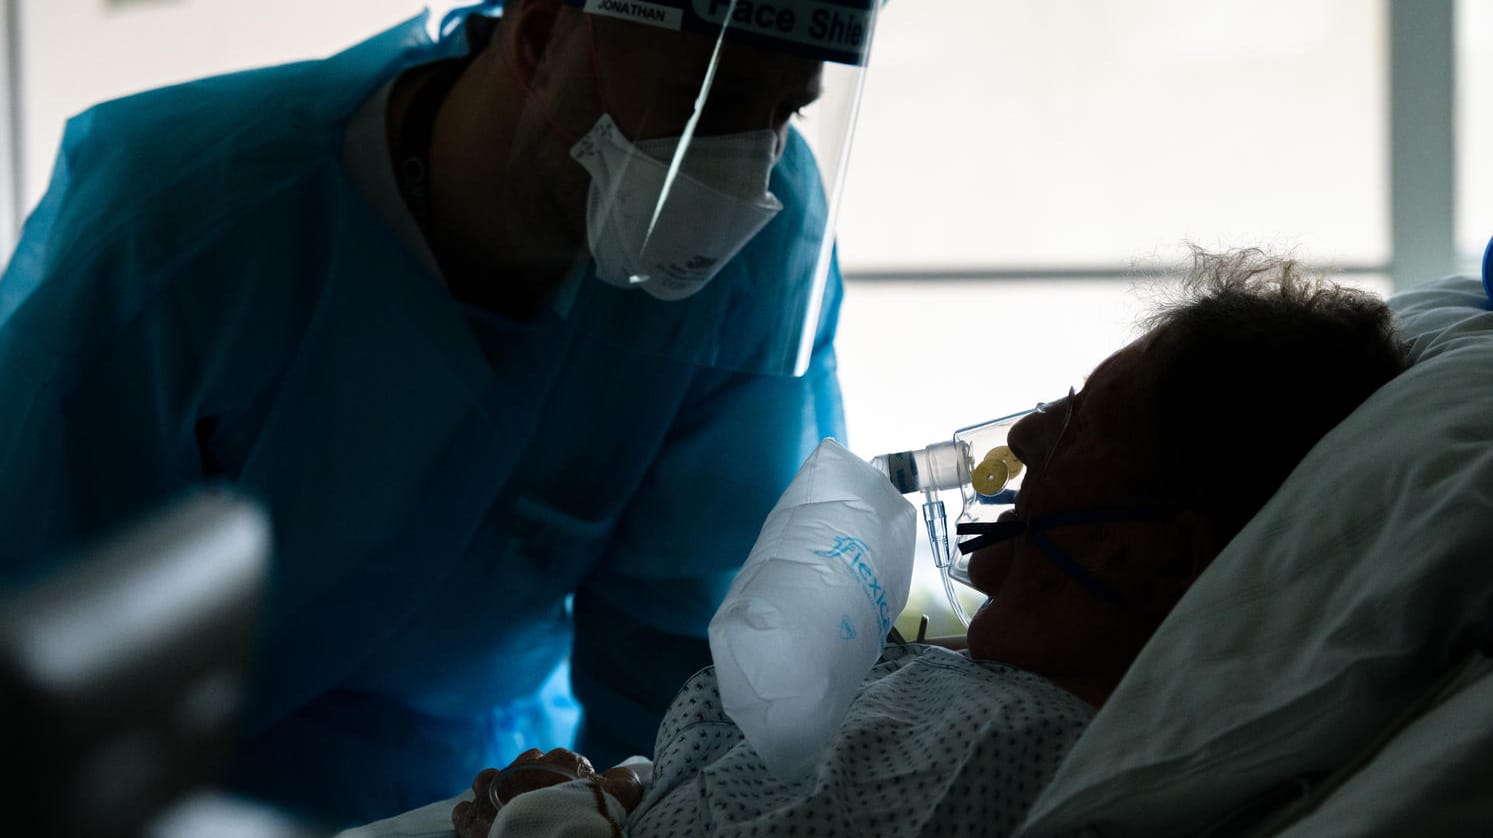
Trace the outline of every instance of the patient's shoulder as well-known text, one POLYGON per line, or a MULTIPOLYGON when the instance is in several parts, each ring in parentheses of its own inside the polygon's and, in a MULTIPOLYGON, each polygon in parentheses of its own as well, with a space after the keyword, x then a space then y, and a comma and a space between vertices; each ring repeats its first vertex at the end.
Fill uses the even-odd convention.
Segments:
POLYGON ((668 743, 676 741, 689 728, 703 725, 720 726, 734 730, 734 724, 722 709, 719 687, 714 666, 707 666, 690 677, 679 690, 662 719, 655 743, 655 758, 662 754, 668 743))
POLYGON ((861 701, 899 708, 910 706, 939 709, 933 712, 981 716, 996 722, 994 728, 1017 735, 1033 726, 1046 727, 1058 726, 1078 732, 1095 716, 1094 708, 1041 675, 997 662, 971 660, 966 652, 919 644, 908 644, 885 654, 863 684, 861 701))

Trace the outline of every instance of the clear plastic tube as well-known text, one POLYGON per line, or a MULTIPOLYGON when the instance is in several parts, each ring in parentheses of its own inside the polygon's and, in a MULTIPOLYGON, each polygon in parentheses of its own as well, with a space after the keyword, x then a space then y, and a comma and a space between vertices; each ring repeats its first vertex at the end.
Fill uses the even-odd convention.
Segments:
POLYGON ((948 541, 947 520, 944 504, 930 491, 925 494, 925 500, 922 510, 930 544, 936 567, 943 568, 948 565, 950 549, 948 541))
POLYGON ((964 609, 956 590, 953 579, 945 569, 941 576, 947 598, 953 612, 963 626, 968 627, 971 617, 964 609))
POLYGON ((879 455, 871 459, 871 464, 887 476, 901 493, 925 492, 958 488, 961 484, 959 461, 964 446, 951 440, 931 444, 922 449, 879 455))

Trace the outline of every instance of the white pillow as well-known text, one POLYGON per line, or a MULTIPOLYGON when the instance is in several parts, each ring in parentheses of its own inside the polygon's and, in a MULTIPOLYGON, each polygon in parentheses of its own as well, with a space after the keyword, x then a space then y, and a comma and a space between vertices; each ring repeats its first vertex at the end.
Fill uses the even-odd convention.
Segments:
MULTIPOLYGON (((1263 510, 1232 541, 1159 629, 1035 805, 1019 834, 1040 836, 1096 827, 1108 836, 1194 833, 1284 779, 1333 768, 1357 752, 1450 661, 1453 649, 1471 626, 1493 615, 1493 315, 1478 280, 1454 276, 1392 298, 1415 364, 1373 396, 1310 451, 1263 510)), ((1279 420, 1291 421, 1291 404, 1280 404, 1279 420)))

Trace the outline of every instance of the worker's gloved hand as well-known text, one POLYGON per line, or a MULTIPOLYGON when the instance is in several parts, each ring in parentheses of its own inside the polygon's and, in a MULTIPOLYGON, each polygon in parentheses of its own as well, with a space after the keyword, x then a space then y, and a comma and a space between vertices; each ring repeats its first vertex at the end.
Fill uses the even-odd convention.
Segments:
POLYGON ((459 838, 486 838, 499 809, 510 800, 523 793, 579 779, 589 779, 598 784, 603 791, 615 798, 630 812, 638 805, 643 793, 643 784, 637 773, 627 766, 616 766, 598 775, 587 758, 567 749, 553 749, 547 752, 531 749, 522 754, 501 772, 492 768, 485 769, 476 776, 473 783, 474 801, 460 801, 452 812, 453 825, 459 838))

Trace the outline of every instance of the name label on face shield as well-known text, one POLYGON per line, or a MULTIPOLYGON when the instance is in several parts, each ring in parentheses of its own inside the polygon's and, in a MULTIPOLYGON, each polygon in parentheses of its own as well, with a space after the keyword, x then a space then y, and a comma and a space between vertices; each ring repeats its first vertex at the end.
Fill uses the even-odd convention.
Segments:
POLYGON ((584 7, 585 12, 681 31, 683 24, 683 13, 681 9, 655 3, 632 0, 589 0, 584 7))
POLYGON ((565 0, 568 5, 579 7, 586 12, 678 31, 691 31, 781 50, 819 60, 855 65, 865 64, 879 0, 700 0, 565 0))

